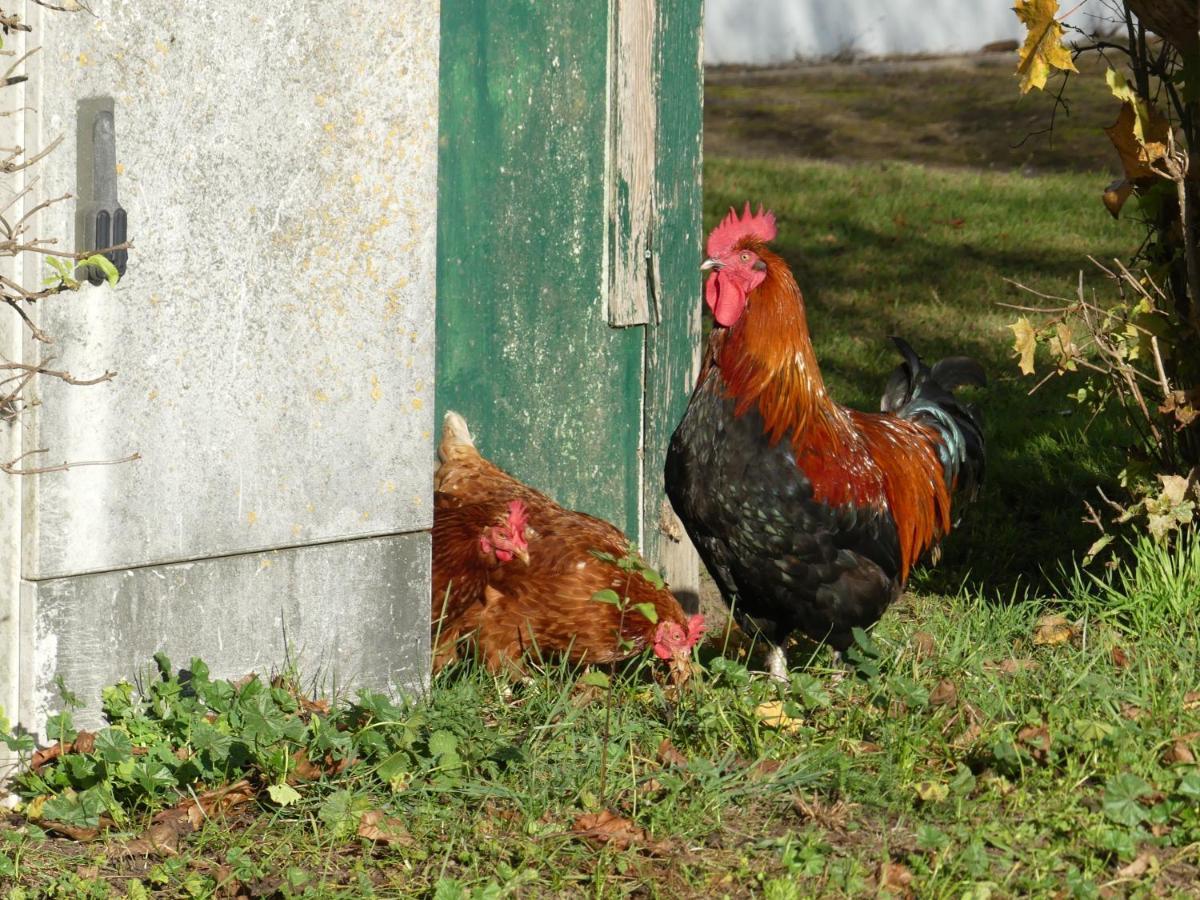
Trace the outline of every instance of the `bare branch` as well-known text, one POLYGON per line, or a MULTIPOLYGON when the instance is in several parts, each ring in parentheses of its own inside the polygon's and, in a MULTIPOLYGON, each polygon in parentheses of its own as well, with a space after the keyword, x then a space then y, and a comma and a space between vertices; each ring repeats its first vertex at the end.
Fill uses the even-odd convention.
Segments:
POLYGON ((49 452, 46 448, 26 452, 6 463, 0 463, 0 472, 12 475, 31 475, 65 471, 86 466, 103 466, 116 465, 141 459, 140 451, 121 458, 105 460, 66 461, 60 464, 31 468, 17 468, 19 462, 29 456, 49 452))
POLYGON ((15 164, 13 160, 21 151, 11 156, 0 165, 0 172, 7 174, 12 174, 27 168, 35 164, 52 152, 62 143, 64 137, 60 134, 34 156, 19 164, 15 164))
POLYGON ((103 375, 90 379, 78 379, 65 370, 53 370, 46 367, 49 361, 34 365, 14 362, 0 363, 0 371, 7 370, 16 370, 54 377, 70 385, 85 386, 93 385, 112 380, 118 374, 113 371, 106 371, 103 375))
MULTIPOLYGON (((4 302, 17 312, 31 332, 31 336, 36 340, 43 343, 53 343, 53 339, 36 325, 29 317, 14 299, 4 297, 4 302)), ((6 281, 7 279, 0 278, 0 281, 6 281)))
POLYGON ((0 74, 0 80, 7 80, 13 73, 20 64, 31 57, 40 50, 40 47, 33 47, 14 61, 10 67, 2 74, 0 74))

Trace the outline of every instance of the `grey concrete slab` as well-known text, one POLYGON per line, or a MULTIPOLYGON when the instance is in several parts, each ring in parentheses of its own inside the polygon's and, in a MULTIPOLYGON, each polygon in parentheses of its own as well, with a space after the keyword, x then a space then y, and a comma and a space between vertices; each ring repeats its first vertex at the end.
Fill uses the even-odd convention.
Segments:
MULTIPOLYGON (((87 287, 80 296, 38 306, 43 327, 56 336, 61 365, 80 375, 114 369, 116 381, 84 390, 46 381, 40 388, 43 404, 29 420, 24 446, 53 448, 54 459, 103 459, 140 451, 138 463, 80 469, 25 480, 23 577, 31 580, 427 528, 431 522, 436 186, 438 16, 436 3, 303 0, 278 5, 219 0, 182 6, 173 0, 93 0, 93 15, 58 13, 28 4, 35 40, 46 49, 28 61, 24 146, 38 148, 62 133, 65 142, 40 166, 42 197, 77 192, 76 115, 80 99, 112 96, 119 191, 135 246, 118 287, 87 287)), ((70 236, 77 229, 73 202, 40 213, 39 232, 70 236)))
POLYGON ((428 595, 430 550, 428 533, 416 533, 24 583, 21 594, 21 620, 26 626, 21 655, 20 723, 44 739, 44 719, 62 707, 54 682, 58 676, 88 707, 74 718, 82 728, 100 725, 99 709, 100 689, 121 680, 133 680, 153 669, 152 655, 164 651, 180 669, 194 656, 209 662, 215 677, 239 677, 254 670, 267 675, 292 661, 303 679, 317 679, 325 689, 342 693, 363 685, 395 693, 419 691, 427 682, 429 661, 428 595))

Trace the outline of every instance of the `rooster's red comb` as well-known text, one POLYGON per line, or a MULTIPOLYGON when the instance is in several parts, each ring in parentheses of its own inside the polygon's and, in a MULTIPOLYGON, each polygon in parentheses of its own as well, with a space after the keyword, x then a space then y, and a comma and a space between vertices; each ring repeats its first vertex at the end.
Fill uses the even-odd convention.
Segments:
POLYGON ((777 232, 774 213, 769 211, 764 212, 761 203, 757 214, 752 213, 748 200, 740 217, 732 207, 726 217, 713 229, 708 238, 706 248, 706 254, 710 259, 729 254, 742 239, 749 237, 765 243, 774 239, 777 232))

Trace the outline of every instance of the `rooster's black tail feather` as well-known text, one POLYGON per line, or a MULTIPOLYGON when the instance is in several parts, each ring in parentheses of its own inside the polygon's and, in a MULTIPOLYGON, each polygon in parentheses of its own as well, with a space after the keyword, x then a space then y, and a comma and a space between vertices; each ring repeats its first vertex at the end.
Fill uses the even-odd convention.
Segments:
POLYGON ((957 398, 952 391, 964 385, 986 386, 987 380, 983 369, 976 361, 964 356, 946 357, 929 368, 903 338, 892 337, 904 361, 890 374, 881 402, 881 410, 932 427, 943 437, 939 453, 948 486, 953 487, 957 500, 968 501, 974 498, 984 477, 986 457, 981 417, 976 407, 957 398))

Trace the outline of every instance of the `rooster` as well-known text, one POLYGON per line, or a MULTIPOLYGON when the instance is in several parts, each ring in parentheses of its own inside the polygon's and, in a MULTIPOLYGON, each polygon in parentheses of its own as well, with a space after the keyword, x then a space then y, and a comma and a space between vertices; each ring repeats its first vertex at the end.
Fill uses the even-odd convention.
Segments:
POLYGON ((973 360, 955 356, 928 368, 904 341, 894 338, 904 360, 888 381, 878 414, 838 406, 827 393, 809 336, 802 296, 788 264, 766 246, 777 236, 773 213, 752 213, 748 203, 740 217, 732 210, 707 239, 705 300, 715 320, 694 392, 670 443, 664 471, 670 501, 736 618, 767 639, 769 673, 778 680, 787 676, 782 641, 795 629, 840 651, 851 645, 853 628, 871 626, 900 594, 915 562, 956 524, 960 505, 975 497, 984 473, 984 442, 979 413, 953 396, 956 386, 985 384, 984 372, 973 360))
POLYGON ((691 650, 703 633, 703 617, 686 615, 660 578, 633 554, 625 536, 612 525, 586 514, 566 510, 541 493, 519 482, 478 454, 464 419, 451 411, 445 415, 436 479, 433 542, 432 629, 435 673, 471 645, 490 671, 522 671, 522 658, 566 657, 575 664, 617 662, 652 647, 656 656, 667 662, 674 681, 682 682, 690 672, 691 650), (611 603, 594 599, 596 594, 607 591, 611 603))

